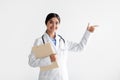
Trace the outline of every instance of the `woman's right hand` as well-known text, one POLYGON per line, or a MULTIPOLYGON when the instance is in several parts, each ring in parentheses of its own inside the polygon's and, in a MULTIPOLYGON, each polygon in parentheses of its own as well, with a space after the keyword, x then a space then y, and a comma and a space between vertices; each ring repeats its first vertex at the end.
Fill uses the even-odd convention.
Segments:
POLYGON ((50 56, 51 62, 57 61, 56 60, 56 54, 51 54, 50 56))
POLYGON ((89 23, 88 22, 87 30, 91 32, 94 32, 96 26, 97 27, 99 26, 97 25, 91 25, 91 27, 89 23))

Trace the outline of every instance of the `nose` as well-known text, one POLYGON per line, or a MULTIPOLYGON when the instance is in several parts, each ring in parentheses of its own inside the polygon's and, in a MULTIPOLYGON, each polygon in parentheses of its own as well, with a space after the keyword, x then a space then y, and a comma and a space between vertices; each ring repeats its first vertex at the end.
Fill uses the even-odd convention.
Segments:
POLYGON ((53 23, 53 27, 56 27, 56 25, 57 24, 53 23))

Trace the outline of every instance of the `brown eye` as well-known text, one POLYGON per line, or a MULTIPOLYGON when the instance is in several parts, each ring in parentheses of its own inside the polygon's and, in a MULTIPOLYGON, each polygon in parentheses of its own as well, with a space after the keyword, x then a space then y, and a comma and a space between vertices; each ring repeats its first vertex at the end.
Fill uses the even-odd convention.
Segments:
POLYGON ((56 25, 60 24, 58 23, 60 22, 56 22, 56 25))
POLYGON ((49 23, 52 24, 53 23, 50 19, 49 23))

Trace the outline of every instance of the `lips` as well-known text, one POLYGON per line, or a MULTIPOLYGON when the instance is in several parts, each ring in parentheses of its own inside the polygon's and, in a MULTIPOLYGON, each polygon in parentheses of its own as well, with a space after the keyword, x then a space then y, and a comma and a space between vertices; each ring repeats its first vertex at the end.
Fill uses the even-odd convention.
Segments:
POLYGON ((51 30, 54 30, 52 29, 56 30, 57 28, 58 27, 53 28, 55 27, 50 27, 51 30))

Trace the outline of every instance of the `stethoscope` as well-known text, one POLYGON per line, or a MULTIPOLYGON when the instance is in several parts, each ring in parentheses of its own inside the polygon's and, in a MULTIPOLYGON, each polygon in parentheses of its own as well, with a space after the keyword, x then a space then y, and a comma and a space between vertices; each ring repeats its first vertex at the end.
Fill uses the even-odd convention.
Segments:
MULTIPOLYGON (((59 42, 60 44, 62 39, 63 44, 65 44, 65 40, 61 37, 63 36, 57 35, 60 37, 59 42)), ((61 50, 65 50, 65 45, 61 45, 63 46, 59 45, 59 47, 61 50)), ((44 34, 43 36, 42 34, 42 41, 44 45, 45 43, 44 34)), ((52 46, 55 48, 55 45, 52 46)), ((56 50, 55 50, 56 52, 58 51, 56 50)))
MULTIPOLYGON (((65 40, 61 37, 63 36, 57 35, 60 37, 59 42, 60 42, 61 38, 65 44, 65 40)), ((42 39, 44 45, 45 44, 44 35, 42 35, 42 39)))

